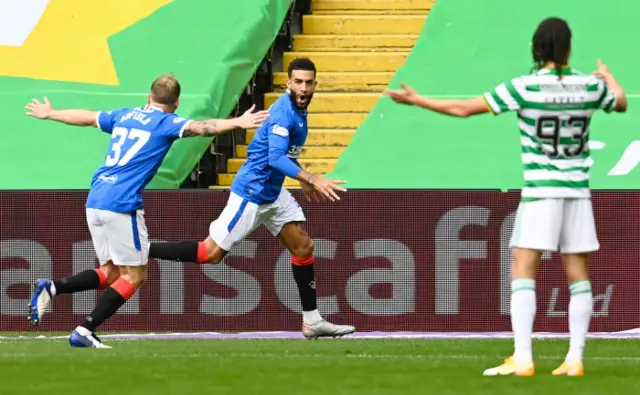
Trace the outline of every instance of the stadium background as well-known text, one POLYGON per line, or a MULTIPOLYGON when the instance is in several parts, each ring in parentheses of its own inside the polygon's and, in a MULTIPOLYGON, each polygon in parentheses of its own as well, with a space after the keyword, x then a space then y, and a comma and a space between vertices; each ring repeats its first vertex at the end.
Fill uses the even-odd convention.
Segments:
MULTIPOLYGON (((107 109, 144 104, 149 83, 159 72, 174 72, 183 84, 181 115, 195 118, 225 116, 243 111, 253 102, 266 107, 282 92, 282 71, 295 55, 309 55, 319 64, 319 90, 310 109, 312 145, 303 152, 303 165, 311 170, 348 180, 349 191, 338 204, 303 204, 316 245, 319 306, 332 322, 355 324, 360 331, 496 332, 509 330, 508 242, 522 176, 514 117, 456 120, 394 105, 379 96, 383 88, 404 81, 436 97, 470 97, 491 88, 506 78, 529 71, 529 40, 534 27, 549 11, 568 19, 575 34, 573 67, 589 72, 600 56, 610 65, 634 103, 640 90, 626 52, 610 44, 622 35, 638 34, 627 29, 640 14, 630 1, 618 1, 615 8, 577 7, 571 2, 516 2, 471 0, 393 1, 394 12, 384 12, 391 2, 248 0, 225 2, 173 0, 135 1, 127 13, 83 1, 43 1, 42 15, 22 45, 0 43, 0 95, 2 132, 0 150, 0 331, 28 331, 26 312, 30 282, 39 277, 61 277, 96 264, 84 217, 84 199, 92 172, 102 161, 108 137, 92 131, 33 121, 23 115, 22 107, 33 97, 48 96, 56 106, 107 109), (76 55, 89 51, 96 54, 90 61, 76 55)), ((108 331, 266 331, 299 329, 298 298, 290 273, 288 253, 262 229, 217 267, 152 261, 149 284, 102 328, 108 331)), ((597 115, 592 126, 594 204, 602 248, 592 259, 592 281, 596 302, 591 330, 613 332, 640 328, 639 241, 637 191, 639 150, 635 136, 640 119, 631 113, 620 116, 597 115)), ((147 222, 152 240, 202 239, 227 200, 226 186, 243 160, 243 152, 254 131, 240 131, 212 142, 205 139, 177 142, 145 196, 147 222)), ((568 293, 559 254, 548 254, 539 280, 536 331, 566 332, 568 293)), ((93 308, 95 291, 56 299, 53 312, 37 331, 68 331, 93 308)))

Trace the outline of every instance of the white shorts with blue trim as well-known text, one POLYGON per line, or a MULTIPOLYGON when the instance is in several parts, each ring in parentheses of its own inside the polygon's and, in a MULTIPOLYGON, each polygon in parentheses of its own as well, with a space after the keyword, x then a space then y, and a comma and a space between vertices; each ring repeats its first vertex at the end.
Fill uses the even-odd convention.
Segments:
POLYGON ((225 208, 217 219, 210 224, 210 235, 214 242, 225 251, 230 251, 234 246, 252 233, 261 225, 265 225, 272 235, 277 236, 285 224, 292 222, 302 222, 306 221, 303 211, 291 193, 283 188, 275 202, 267 204, 259 205, 249 201, 232 192, 225 208))
POLYGON ((98 260, 102 266, 111 260, 117 266, 143 266, 147 264, 149 252, 148 234, 144 218, 144 210, 139 210, 134 213, 127 214, 98 209, 86 208, 87 221, 98 260))

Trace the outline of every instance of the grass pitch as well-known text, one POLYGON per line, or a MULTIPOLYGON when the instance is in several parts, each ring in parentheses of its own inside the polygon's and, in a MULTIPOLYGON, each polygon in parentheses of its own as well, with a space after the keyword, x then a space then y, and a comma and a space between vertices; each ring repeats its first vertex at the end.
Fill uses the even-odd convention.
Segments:
POLYGON ((388 394, 541 394, 546 391, 559 394, 626 394, 640 393, 640 340, 588 340, 585 360, 585 377, 551 377, 550 372, 562 362, 568 344, 567 340, 534 340, 534 351, 536 358, 536 377, 482 377, 482 371, 501 362, 512 351, 512 342, 508 340, 379 340, 344 339, 302 340, 142 340, 120 341, 102 339, 114 349, 71 349, 66 340, 0 340, 0 395, 92 393, 104 395, 245 394, 351 394, 355 395, 388 394))

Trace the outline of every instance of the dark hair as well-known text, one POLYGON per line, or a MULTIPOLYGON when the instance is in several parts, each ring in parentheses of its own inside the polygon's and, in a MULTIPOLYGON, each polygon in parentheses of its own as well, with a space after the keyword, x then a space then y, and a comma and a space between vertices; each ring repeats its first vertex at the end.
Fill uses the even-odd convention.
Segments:
POLYGON ((555 63, 555 67, 558 73, 558 77, 561 78, 561 70, 562 66, 567 64, 571 45, 571 40, 572 36, 570 28, 565 20, 558 18, 548 18, 540 23, 533 37, 532 53, 536 71, 540 70, 546 62, 550 61, 555 63))
POLYGON ((317 71, 314 63, 308 58, 297 58, 289 64, 288 71, 288 75, 289 79, 292 75, 292 71, 296 70, 313 71, 315 76, 317 71))
POLYGON ((180 95, 181 89, 179 82, 172 74, 164 74, 156 79, 151 86, 151 97, 154 103, 165 105, 174 105, 178 100, 180 95))

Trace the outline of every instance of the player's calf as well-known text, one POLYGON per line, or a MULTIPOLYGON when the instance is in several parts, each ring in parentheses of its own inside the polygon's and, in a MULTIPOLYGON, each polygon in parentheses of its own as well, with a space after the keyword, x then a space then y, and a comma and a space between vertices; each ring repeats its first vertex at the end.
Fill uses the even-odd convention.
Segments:
POLYGON ((313 324, 322 320, 322 318, 317 308, 317 301, 314 268, 314 259, 313 255, 314 251, 314 244, 300 223, 294 222, 290 222, 283 226, 277 237, 291 253, 292 273, 298 289, 303 311, 303 320, 304 324, 313 324))
POLYGON ((53 281, 52 292, 54 296, 56 295, 74 293, 92 289, 103 289, 110 285, 119 276, 119 272, 110 269, 105 267, 104 270, 101 268, 86 270, 69 277, 53 281))
POLYGON ((317 306, 316 283, 314 271, 314 244, 302 225, 302 221, 293 221, 285 224, 278 234, 278 238, 291 253, 292 273, 298 289, 303 311, 303 322, 302 331, 304 336, 308 338, 329 337, 340 337, 355 332, 355 327, 348 325, 335 325, 325 320, 321 315, 317 306))
POLYGON ((303 320, 305 324, 312 324, 323 319, 317 309, 316 285, 315 281, 314 266, 313 267, 314 260, 313 256, 310 256, 302 258, 296 256, 292 256, 292 273, 298 289, 303 312, 303 320))
POLYGON ((315 247, 313 240, 308 236, 303 238, 298 242, 293 245, 287 246, 292 256, 298 259, 304 260, 312 257, 314 253, 315 247))
POLYGON ((563 259, 569 283, 570 296, 568 316, 569 320, 570 342, 569 350, 565 359, 565 364, 557 370, 562 373, 564 368, 567 372, 561 374, 573 375, 581 375, 583 371, 582 364, 584 348, 593 310, 593 298, 591 286, 588 275, 588 253, 578 253, 576 254, 564 254, 563 259))
POLYGON ((74 347, 87 347, 102 348, 101 343, 94 334, 99 325, 116 313, 119 308, 126 303, 145 282, 147 275, 147 266, 122 266, 120 269, 121 276, 101 295, 94 309, 81 325, 75 329, 69 339, 70 345, 74 347))
POLYGON ((306 252, 311 254, 306 257, 292 256, 292 273, 298 289, 303 311, 303 322, 302 331, 304 336, 308 338, 313 339, 320 337, 340 337, 355 332, 356 328, 350 325, 336 325, 325 320, 321 315, 317 307, 316 283, 314 274, 313 241, 307 245, 311 247, 306 252))
MULTIPOLYGON (((514 335, 514 349, 513 360, 516 365, 527 364, 533 360, 532 349, 532 338, 533 326, 536 313, 536 284, 535 280, 537 268, 542 251, 523 248, 513 248, 513 255, 514 259, 512 267, 511 298, 511 322, 514 335)), ((512 366, 508 364, 504 366, 512 366)))
POLYGON ((42 317, 49 308, 54 297, 58 295, 75 293, 93 289, 103 289, 110 285, 119 275, 118 268, 109 263, 97 269, 86 270, 71 276, 57 280, 40 279, 33 285, 33 292, 29 306, 29 312, 28 319, 34 325, 39 325, 42 317))
POLYGON ((166 260, 182 262, 192 262, 202 264, 219 264, 228 252, 220 248, 209 236, 205 241, 201 242, 195 241, 186 241, 155 243, 151 243, 148 257, 166 260))
MULTIPOLYGON (((143 266, 138 266, 122 267, 120 279, 126 280, 129 283, 136 289, 142 288, 147 279, 147 265, 143 266)), ((111 286, 115 287, 116 283, 111 286)))

